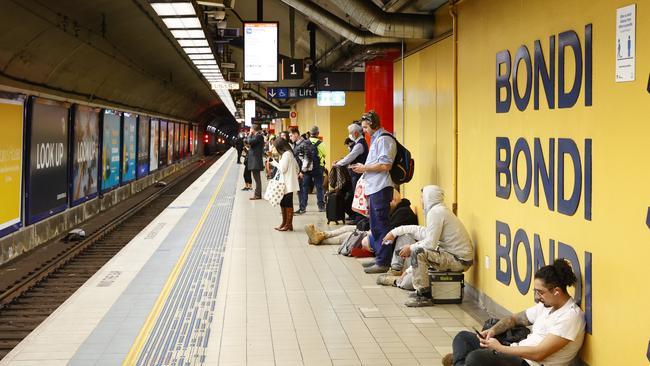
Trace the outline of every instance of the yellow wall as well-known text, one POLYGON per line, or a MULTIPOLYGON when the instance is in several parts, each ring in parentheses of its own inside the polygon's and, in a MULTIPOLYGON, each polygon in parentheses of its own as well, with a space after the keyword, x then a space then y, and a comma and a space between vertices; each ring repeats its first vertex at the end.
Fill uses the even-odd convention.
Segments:
POLYGON ((332 161, 339 160, 347 154, 347 149, 343 143, 348 134, 347 127, 353 120, 358 120, 364 111, 365 101, 365 97, 363 92, 346 92, 346 105, 341 107, 323 107, 317 106, 316 99, 305 99, 297 103, 295 107, 297 114, 296 122, 299 127, 301 133, 305 133, 314 125, 318 126, 322 137, 326 153, 326 163, 328 170, 331 165, 332 161))
MULTIPOLYGON (((412 55, 405 57, 403 61, 405 90, 404 101, 402 105, 402 59, 394 63, 394 128, 397 138, 410 150, 415 161, 415 173, 412 181, 403 187, 403 192, 414 204, 419 206, 420 191, 423 186, 431 184, 440 185, 446 192, 445 201, 450 208, 453 200, 453 163, 452 82, 451 53, 452 43, 451 38, 447 38, 412 55)), ((418 214, 420 222, 424 223, 424 217, 418 206, 418 214)))
MULTIPOLYGON (((466 277, 472 285, 512 312, 532 306, 532 285, 524 296, 518 291, 514 278, 506 285, 496 280, 496 220, 508 223, 513 237, 519 227, 525 231, 533 248, 533 235, 538 234, 541 240, 545 261, 549 262, 549 238, 559 242, 569 244, 577 254, 583 276, 585 272, 585 252, 592 253, 593 335, 588 335, 581 356, 589 365, 647 365, 646 352, 650 338, 650 295, 646 292, 650 251, 650 230, 645 223, 650 197, 650 171, 647 167, 649 126, 647 122, 649 95, 646 90, 650 55, 643 35, 650 34, 650 3, 637 1, 636 82, 615 83, 616 8, 632 3, 620 0, 523 2, 515 0, 467 0, 458 5, 459 109, 459 216, 470 232, 477 250, 475 266, 466 277), (556 90, 557 70, 558 34, 571 29, 577 33, 584 53, 585 41, 584 27, 593 23, 593 106, 584 106, 584 81, 578 101, 572 108, 559 109, 557 89, 555 95, 555 109, 549 110, 540 86, 540 110, 533 109, 533 99, 522 113, 513 102, 508 113, 495 113, 495 60, 497 51, 509 50, 513 61, 518 47, 524 43, 533 57, 533 41, 540 40, 547 63, 549 59, 549 36, 556 35, 556 90), (557 169, 557 138, 568 138, 575 141, 584 165, 584 139, 592 139, 593 195, 591 221, 584 218, 585 199, 582 195, 576 214, 567 216, 547 208, 541 187, 539 208, 534 205, 532 191, 526 203, 519 203, 513 190, 507 200, 495 195, 496 140, 498 136, 509 137, 512 149, 518 137, 524 137, 533 150, 533 138, 540 138, 547 164, 549 139, 555 139, 557 169)), ((413 200, 423 183, 438 182, 447 192, 447 204, 452 194, 451 179, 453 172, 451 97, 451 39, 448 38, 405 59, 405 86, 402 90, 400 61, 395 63, 395 125, 397 134, 413 152, 416 162, 416 177, 406 188, 407 196, 413 200), (401 91, 406 90, 404 109, 406 131, 402 131, 401 91)), ((568 59, 566 79, 568 89, 573 79, 573 63, 568 59)), ((523 246, 517 260, 522 277, 526 267, 523 246)), ((569 191, 574 182, 569 173, 564 187, 569 191)), ((569 163, 564 172, 570 173, 573 166, 569 163)))

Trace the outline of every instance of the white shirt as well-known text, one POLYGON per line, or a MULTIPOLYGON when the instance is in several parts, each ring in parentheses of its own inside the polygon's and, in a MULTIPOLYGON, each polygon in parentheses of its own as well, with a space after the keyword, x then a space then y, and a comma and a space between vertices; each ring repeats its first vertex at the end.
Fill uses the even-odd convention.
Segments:
POLYGON ((292 152, 286 151, 282 155, 279 162, 271 161, 271 165, 277 167, 281 173, 283 177, 286 188, 285 194, 299 191, 299 185, 298 176, 299 168, 297 163, 292 152))
MULTIPOLYGON (((540 363, 530 360, 526 360, 530 365, 537 366, 568 366, 575 357, 580 349, 584 339, 585 320, 583 312, 575 302, 573 298, 569 298, 565 305, 555 311, 551 308, 546 308, 541 302, 526 310, 526 315, 529 321, 533 324, 532 331, 527 338, 520 342, 519 346, 536 346, 542 342, 547 335, 552 334, 566 339, 572 341, 560 350, 549 356, 540 363)), ((517 346, 514 342, 511 346, 517 346)))

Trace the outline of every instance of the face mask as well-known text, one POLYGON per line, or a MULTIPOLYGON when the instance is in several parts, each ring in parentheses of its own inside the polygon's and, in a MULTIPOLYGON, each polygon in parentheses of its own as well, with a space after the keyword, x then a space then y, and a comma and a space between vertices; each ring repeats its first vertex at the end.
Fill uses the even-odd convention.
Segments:
POLYGON ((357 139, 353 136, 355 135, 349 134, 349 136, 348 136, 351 140, 355 141, 357 139))

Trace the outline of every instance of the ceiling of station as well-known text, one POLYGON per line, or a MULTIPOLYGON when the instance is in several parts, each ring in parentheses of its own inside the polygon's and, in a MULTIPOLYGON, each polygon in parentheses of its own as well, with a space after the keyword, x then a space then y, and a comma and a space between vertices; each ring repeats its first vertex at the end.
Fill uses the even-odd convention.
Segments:
MULTIPOLYGON (((209 121, 229 115, 210 85, 196 68, 151 6, 151 2, 168 2, 172 0, 95 0, 91 1, 71 0, 52 1, 42 0, 5 0, 0 13, 0 84, 52 92, 75 99, 190 120, 209 121)), ((217 33, 217 21, 207 16, 207 12, 225 7, 225 23, 221 22, 220 27, 242 29, 241 20, 257 21, 257 0, 191 0, 203 18, 205 29, 212 41, 226 43, 226 47, 214 45, 214 51, 225 50, 223 55, 215 55, 220 62, 226 61, 235 63, 235 72, 242 72, 243 52, 241 38, 224 40, 217 33)), ((294 11, 282 0, 263 0, 263 21, 279 21, 279 52, 284 57, 304 59, 310 56, 310 46, 308 25, 312 19, 299 11, 294 11), (293 48, 291 42, 290 12, 293 12, 293 48)), ((365 58, 377 56, 369 46, 354 44, 339 30, 316 25, 316 63, 323 70, 347 70, 363 65, 365 58)), ((447 0, 349 0, 374 7, 381 12, 432 14, 434 10, 445 4, 447 0)), ((340 0, 301 0, 309 5, 313 3, 330 13, 346 27, 365 36, 380 37, 370 33, 365 24, 343 10, 340 0)), ((243 85, 264 95, 264 88, 271 86, 296 86, 309 84, 310 80, 307 72, 304 79, 263 84, 243 85)), ((381 47, 374 47, 375 52, 381 52, 381 47)), ((237 100, 240 92, 233 92, 237 100)))

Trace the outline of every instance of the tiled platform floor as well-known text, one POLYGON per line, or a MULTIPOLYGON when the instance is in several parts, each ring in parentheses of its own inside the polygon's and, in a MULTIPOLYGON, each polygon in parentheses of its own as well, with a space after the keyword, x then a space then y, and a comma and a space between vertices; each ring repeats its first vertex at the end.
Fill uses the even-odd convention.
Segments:
POLYGON ((265 201, 248 201, 249 192, 237 191, 218 297, 218 310, 214 313, 223 315, 216 319, 207 352, 206 364, 239 365, 439 365, 441 357, 450 351, 452 338, 458 331, 479 326, 476 320, 457 305, 440 305, 428 308, 412 309, 403 305, 408 293, 396 288, 377 286, 375 282, 376 275, 365 274, 358 260, 337 255, 335 246, 309 246, 303 229, 304 223, 317 222, 320 227, 326 228, 324 214, 316 212, 315 195, 310 195, 309 213, 294 218, 295 232, 282 233, 271 229, 281 222, 278 208, 273 208, 265 201))

